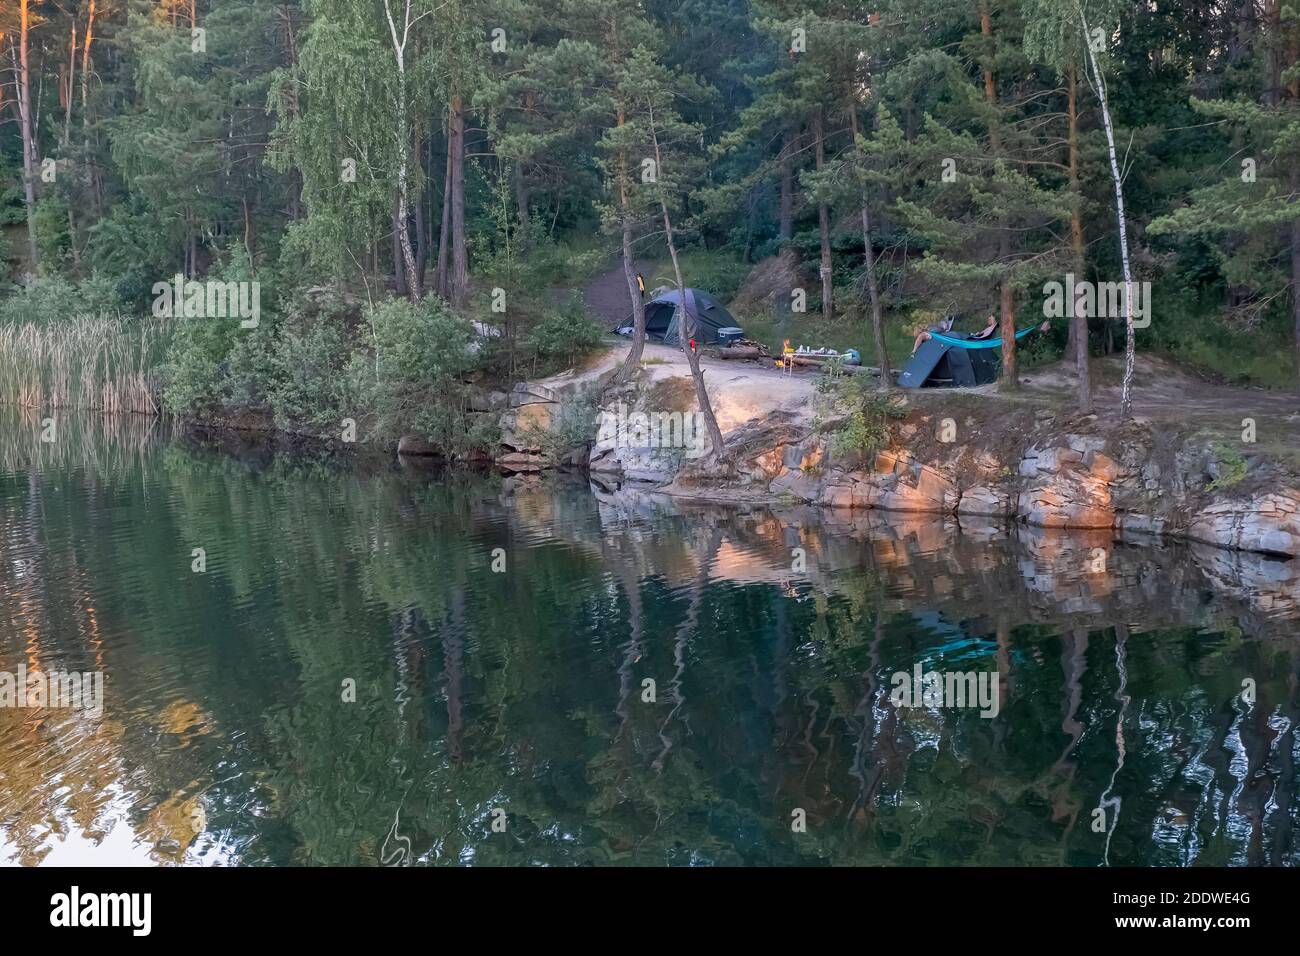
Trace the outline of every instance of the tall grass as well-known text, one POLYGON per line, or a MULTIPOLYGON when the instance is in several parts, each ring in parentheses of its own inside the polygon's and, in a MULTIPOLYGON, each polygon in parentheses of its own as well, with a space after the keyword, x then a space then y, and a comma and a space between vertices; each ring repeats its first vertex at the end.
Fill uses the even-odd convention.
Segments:
POLYGON ((160 414, 149 380, 149 371, 166 341, 163 323, 152 319, 136 320, 109 314, 84 314, 70 319, 50 322, 0 321, 0 402, 28 408, 97 410, 112 413, 160 414))

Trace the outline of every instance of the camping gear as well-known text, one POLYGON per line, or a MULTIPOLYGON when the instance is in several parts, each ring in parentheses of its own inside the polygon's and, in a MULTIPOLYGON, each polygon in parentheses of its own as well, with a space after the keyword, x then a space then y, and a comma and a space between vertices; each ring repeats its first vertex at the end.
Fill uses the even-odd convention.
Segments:
MULTIPOLYGON (((985 339, 968 339, 958 336, 961 334, 946 334, 932 331, 931 337, 952 346, 967 349, 982 349, 1001 348, 1002 340, 1001 336, 985 339)), ((1014 338, 1018 341, 1037 329, 1039 325, 1016 331, 1014 338)))
MULTIPOLYGON (((999 365, 998 354, 992 350, 1001 348, 1002 338, 972 339, 965 333, 949 333, 931 332, 899 374, 898 384, 905 388, 938 387, 967 387, 992 383, 997 379, 999 365)), ((1015 332, 1015 339, 1019 340, 1040 327, 1034 326, 1015 332)))
POLYGON ((845 351, 845 365, 860 365, 860 353, 855 349, 850 348, 845 351))
MULTIPOLYGON (((694 337, 699 344, 711 344, 719 342, 719 330, 735 328, 734 319, 710 294, 702 290, 687 288, 685 292, 685 308, 694 325, 694 337)), ((675 289, 659 292, 646 306, 646 335, 670 345, 680 345, 681 339, 679 328, 678 308, 682 295, 675 289)))
POLYGON ((733 346, 743 339, 744 332, 742 328, 732 326, 718 329, 718 342, 720 346, 725 347, 733 346))
MULTIPOLYGON (((905 388, 938 387, 967 387, 991 383, 996 380, 998 371, 997 354, 985 348, 971 348, 950 344, 954 336, 931 333, 931 338, 925 341, 904 367, 898 378, 898 384, 905 388)), ((984 344, 978 341, 969 344, 976 346, 984 344)))

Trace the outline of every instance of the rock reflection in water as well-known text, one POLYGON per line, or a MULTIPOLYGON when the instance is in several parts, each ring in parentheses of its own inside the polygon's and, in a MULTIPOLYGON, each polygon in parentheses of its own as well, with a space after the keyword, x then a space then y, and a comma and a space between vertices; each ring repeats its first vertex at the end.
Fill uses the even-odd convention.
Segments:
POLYGON ((872 512, 710 508, 556 482, 528 483, 390 468, 341 470, 298 458, 260 454, 253 463, 150 438, 117 455, 106 437, 98 456, 5 459, 0 477, 0 672, 34 664, 105 671, 105 713, 98 721, 65 712, 0 707, 0 858, 12 862, 478 863, 1241 864, 1296 864, 1297 578, 1293 565, 1243 553, 872 512), (891 676, 915 668, 996 674, 1002 705, 992 720, 971 709, 893 706, 891 676), (208 571, 191 572, 192 547, 206 548, 208 571), (506 832, 493 832, 494 811, 506 811, 506 832), (807 832, 792 832, 795 811, 806 813, 807 832))

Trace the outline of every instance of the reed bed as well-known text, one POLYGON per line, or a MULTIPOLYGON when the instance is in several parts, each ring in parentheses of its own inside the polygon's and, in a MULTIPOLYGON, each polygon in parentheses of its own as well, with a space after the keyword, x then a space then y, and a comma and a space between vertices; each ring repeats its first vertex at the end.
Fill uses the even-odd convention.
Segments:
POLYGON ((88 314, 66 320, 42 323, 26 321, 0 322, 0 403, 50 410, 78 408, 112 413, 159 414, 159 408, 149 380, 149 371, 165 343, 165 329, 159 320, 88 314))

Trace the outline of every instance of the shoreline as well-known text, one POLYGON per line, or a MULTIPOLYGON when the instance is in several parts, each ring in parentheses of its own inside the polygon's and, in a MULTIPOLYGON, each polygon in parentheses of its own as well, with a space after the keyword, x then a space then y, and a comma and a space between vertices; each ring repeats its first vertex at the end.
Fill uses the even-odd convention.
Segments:
MULTIPOLYGON (((596 441, 553 458, 536 449, 522 469, 506 463, 521 451, 502 444, 497 455, 467 460, 399 451, 399 442, 349 442, 248 422, 246 415, 227 420, 148 416, 170 427, 173 435, 246 460, 277 451, 326 457, 348 467, 494 473, 518 478, 552 471, 579 476, 595 490, 623 489, 691 504, 748 507, 811 507, 830 512, 878 511, 896 515, 993 521, 1009 526, 1110 533, 1119 541, 1181 541, 1254 554, 1285 563, 1300 556, 1300 477, 1264 457, 1251 462, 1236 480, 1220 485, 1206 446, 1185 441, 1186 436, 1151 423, 1126 423, 1119 428, 1063 429, 1053 419, 1044 430, 1017 433, 1022 439, 994 453, 994 442, 951 444, 931 441, 935 417, 913 407, 905 421, 891 430, 891 445, 866 462, 834 461, 824 436, 788 413, 776 412, 767 421, 747 423, 727 433, 728 447, 742 443, 749 451, 737 461, 737 477, 723 480, 692 470, 692 463, 654 449, 601 449, 596 441), (645 466, 648 459, 658 477, 638 478, 626 464, 645 466)), ((96 417, 140 419, 146 416, 87 410, 96 417)))

